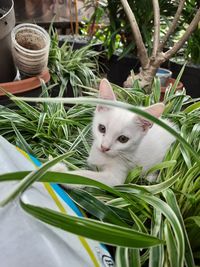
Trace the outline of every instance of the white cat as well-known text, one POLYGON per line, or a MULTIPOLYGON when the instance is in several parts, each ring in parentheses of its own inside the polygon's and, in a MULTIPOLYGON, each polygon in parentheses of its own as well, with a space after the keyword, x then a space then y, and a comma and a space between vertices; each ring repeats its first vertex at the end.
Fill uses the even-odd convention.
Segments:
MULTIPOLYGON (((111 107, 98 105, 95 112, 93 120, 93 142, 88 160, 88 164, 97 168, 99 171, 82 170, 70 172, 70 173, 79 175, 94 179, 110 186, 120 185, 124 183, 128 173, 132 169, 136 166, 142 166, 144 172, 154 165, 162 161, 167 150, 175 139, 174 137, 162 128, 139 116, 127 110, 111 107)), ((116 101, 116 98, 109 82, 105 79, 102 79, 99 88, 99 98, 116 101)), ((163 103, 158 103, 156 104, 145 108, 145 111, 158 118, 162 115, 165 107, 163 103)), ((63 163, 59 163, 52 168, 53 171, 67 172, 69 173, 68 169, 63 163)), ((152 180, 152 176, 148 179, 152 180)), ((170 124, 167 120, 166 123, 170 124)))

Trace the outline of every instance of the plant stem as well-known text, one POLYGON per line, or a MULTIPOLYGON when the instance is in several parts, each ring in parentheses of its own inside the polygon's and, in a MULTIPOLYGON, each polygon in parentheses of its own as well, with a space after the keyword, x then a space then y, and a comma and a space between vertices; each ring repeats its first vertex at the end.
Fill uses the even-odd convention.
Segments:
POLYGON ((158 0, 152 0, 154 16, 154 31, 153 42, 153 46, 152 57, 156 57, 156 56, 158 49, 160 41, 160 11, 159 4, 158 0))
POLYGON ((74 3, 75 7, 74 5, 75 9, 75 18, 76 22, 75 31, 76 36, 77 35, 79 31, 79 27, 78 16, 78 11, 77 0, 75 0, 74 3))
POLYGON ((149 61, 148 55, 142 38, 141 33, 138 26, 135 16, 129 5, 127 0, 121 0, 122 5, 129 20, 132 32, 133 32, 133 34, 137 48, 140 61, 143 69, 145 69, 148 67, 149 61))

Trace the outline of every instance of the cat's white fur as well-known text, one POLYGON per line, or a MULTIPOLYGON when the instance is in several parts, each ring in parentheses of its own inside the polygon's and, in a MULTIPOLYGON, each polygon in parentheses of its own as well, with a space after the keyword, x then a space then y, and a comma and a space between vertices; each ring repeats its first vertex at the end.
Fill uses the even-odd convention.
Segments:
MULTIPOLYGON (((70 172, 70 173, 84 176, 99 181, 108 185, 113 186, 124 183, 128 173, 132 169, 136 166, 142 166, 144 172, 154 165, 162 161, 167 150, 175 139, 174 137, 162 128, 141 117, 129 111, 113 107, 99 106, 96 109, 93 120, 93 142, 88 160, 88 164, 98 169, 99 171, 82 170, 70 172), (130 139, 125 143, 119 142, 118 137, 122 135, 130 139), (106 131, 103 133, 99 131, 99 124, 105 126, 106 131)), ((99 91, 99 97, 105 99, 116 101, 116 99, 112 89, 109 83, 106 79, 103 79, 100 84, 99 91)), ((161 116, 164 110, 164 103, 159 103, 146 108, 145 111, 158 118, 161 116)), ((69 172, 65 165, 63 164, 57 164, 53 169, 54 171, 69 172)), ((171 124, 170 122, 165 120, 166 124, 171 124)))

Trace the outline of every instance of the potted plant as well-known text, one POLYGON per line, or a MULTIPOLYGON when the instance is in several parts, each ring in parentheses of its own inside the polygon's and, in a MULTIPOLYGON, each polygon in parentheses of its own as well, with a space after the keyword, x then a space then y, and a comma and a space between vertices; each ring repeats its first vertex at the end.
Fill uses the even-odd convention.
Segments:
POLYGON ((63 91, 63 96, 78 96, 82 94, 82 90, 81 86, 95 87, 99 70, 98 61, 99 52, 94 50, 90 44, 86 45, 79 49, 75 50, 67 43, 69 42, 65 42, 60 46, 58 33, 51 28, 50 30, 51 34, 51 45, 48 65, 50 70, 53 82, 58 85, 52 90, 52 96, 58 95, 63 91))
MULTIPOLYGON (((66 42, 60 47, 59 43, 58 34, 51 29, 50 28, 51 35, 50 50, 49 54, 48 63, 48 68, 44 70, 41 74, 29 78, 27 77, 21 80, 16 81, 8 83, 1 83, 0 86, 5 90, 13 94, 17 94, 27 96, 38 96, 42 93, 41 82, 42 79, 45 83, 49 82, 51 76, 51 81, 52 85, 50 90, 53 97, 61 94, 64 96, 77 96, 82 94, 82 85, 86 86, 91 87, 95 86, 97 80, 98 72, 98 64, 97 60, 99 53, 93 50, 90 45, 84 47, 76 51, 74 51, 66 42)), ((5 105, 11 102, 10 101, 3 91, 0 94, 0 103, 5 105)))
MULTIPOLYGON (((107 66, 107 76, 110 81, 119 85, 122 86, 124 81, 129 74, 131 69, 138 74, 141 64, 138 58, 136 46, 128 19, 120 2, 112 1, 104 1, 99 4, 97 11, 95 8, 93 16, 96 14, 103 16, 100 22, 100 26, 95 34, 95 38, 102 40, 107 53, 108 61, 106 62, 107 66)), ((136 19, 138 23, 145 46, 150 54, 152 49, 152 38, 153 18, 152 5, 151 1, 142 0, 144 1, 127 1, 134 12, 136 19)), ((172 18, 176 8, 176 3, 169 1, 160 1, 160 10, 162 30, 166 28, 165 22, 167 18, 172 18)))
POLYGON ((183 45, 195 29, 200 19, 200 7, 196 12, 191 22, 182 36, 178 41, 178 42, 174 44, 172 48, 163 53, 163 49, 167 41, 172 34, 175 30, 177 26, 182 11, 184 7, 185 1, 180 1, 176 12, 173 20, 163 38, 160 37, 160 10, 158 1, 152 1, 152 3, 154 14, 154 23, 153 46, 151 55, 149 58, 147 50, 143 41, 142 36, 140 31, 134 14, 126 0, 120 0, 123 6, 126 14, 129 19, 131 27, 137 48, 138 54, 141 64, 141 70, 138 74, 133 77, 129 76, 124 85, 130 87, 134 80, 138 80, 144 89, 149 93, 151 89, 150 85, 155 74, 159 66, 174 55, 183 45))
POLYGON ((137 50, 137 54, 141 64, 141 70, 138 74, 133 77, 129 77, 125 83, 125 86, 131 87, 133 83, 133 80, 139 80, 142 85, 148 93, 148 87, 151 88, 150 83, 151 85, 153 77, 154 77, 159 66, 171 58, 183 45, 195 29, 199 21, 200 15, 200 9, 197 10, 195 15, 181 38, 179 38, 178 42, 174 44, 172 48, 168 48, 166 52, 165 46, 176 29, 178 25, 179 18, 181 17, 181 13, 184 7, 185 1, 180 1, 175 12, 169 17, 170 19, 169 28, 165 32, 161 38, 160 32, 161 26, 164 22, 161 23, 161 15, 160 17, 161 10, 158 1, 152 1, 152 8, 154 20, 154 24, 153 28, 154 33, 153 37, 152 46, 151 44, 152 50, 149 56, 147 46, 143 38, 142 32, 139 28, 139 24, 136 18, 137 11, 132 9, 127 1, 121 1, 121 4, 123 7, 129 21, 134 40, 134 44, 137 50))
POLYGON ((2 87, 5 91, 0 91, 0 98, 1 104, 8 104, 9 100, 6 96, 6 91, 14 94, 23 94, 29 96, 33 95, 35 96, 40 94, 41 90, 41 79, 46 83, 50 80, 50 76, 48 68, 47 69, 49 50, 50 42, 50 38, 48 34, 44 29, 39 26, 34 24, 27 23, 25 24, 20 24, 13 28, 11 33, 12 47, 12 53, 16 67, 18 70, 18 80, 10 82, 4 83, 0 83, 0 87, 2 87))
MULTIPOLYGON (((169 131, 178 139, 167 153, 163 162, 153 167, 143 174, 140 167, 133 169, 127 177, 126 184, 112 188, 100 183, 80 177, 73 177, 67 174, 47 173, 48 168, 52 167, 57 162, 63 159, 70 168, 85 167, 85 159, 90 146, 88 137, 90 129, 91 115, 95 109, 90 106, 98 103, 96 96, 98 92, 94 89, 88 92, 96 98, 65 98, 57 99, 48 98, 48 88, 43 87, 43 98, 26 99, 26 101, 42 102, 33 108, 22 99, 11 98, 17 103, 19 110, 14 111, 4 107, 0 107, 0 133, 9 140, 46 163, 34 173, 12 173, 0 176, 0 181, 13 181, 17 179, 20 181, 9 195, 0 202, 3 211, 7 214, 9 210, 9 205, 13 199, 26 213, 51 226, 116 246, 116 266, 150 266, 154 267, 173 266, 179 267, 199 265, 199 236, 200 196, 199 176, 200 172, 199 149, 199 133, 200 112, 197 100, 186 97, 185 91, 174 94, 178 80, 173 87, 169 87, 164 96, 164 101, 166 105, 164 116, 174 122, 180 133, 157 119, 144 112, 142 114, 148 119, 169 131), (90 188, 88 190, 76 189, 66 190, 70 196, 91 218, 77 219, 63 213, 63 206, 59 204, 60 210, 55 212, 49 206, 41 207, 39 201, 35 203, 27 203, 23 196, 28 192, 28 186, 34 186, 34 182, 40 183, 44 182, 49 183, 87 184, 90 188), (144 179, 148 173, 158 172, 158 183, 151 184, 144 179), (63 103, 78 104, 65 110, 63 103), (53 155, 55 159, 48 161, 49 155, 53 155)), ((156 81, 148 91, 149 95, 145 93, 140 82, 128 90, 114 86, 118 100, 124 101, 123 107, 140 115, 143 110, 136 106, 146 106, 160 101, 160 86, 156 81)), ((61 50, 52 50, 52 65, 58 66, 59 73, 53 72, 56 79, 62 80, 65 73, 62 68, 65 61, 57 61, 62 57, 61 50)), ((116 101, 115 106, 121 108, 122 104, 116 101)), ((105 105, 109 105, 109 101, 103 100, 105 105)))

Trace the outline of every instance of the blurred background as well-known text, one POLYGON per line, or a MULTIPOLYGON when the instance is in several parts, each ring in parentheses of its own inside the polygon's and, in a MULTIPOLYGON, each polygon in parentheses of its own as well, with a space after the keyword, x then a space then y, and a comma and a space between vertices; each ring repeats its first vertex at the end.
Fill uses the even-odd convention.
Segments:
POLYGON ((75 12, 79 11, 78 12, 78 16, 79 20, 83 19, 84 18, 88 18, 91 13, 88 9, 84 9, 84 0, 83 1, 79 0, 48 0, 14 0, 16 17, 17 22, 22 22, 26 21, 33 22, 51 22, 53 18, 57 22, 61 22, 70 21, 70 16, 74 18, 75 12))

